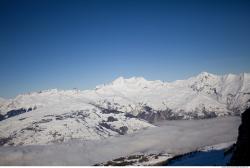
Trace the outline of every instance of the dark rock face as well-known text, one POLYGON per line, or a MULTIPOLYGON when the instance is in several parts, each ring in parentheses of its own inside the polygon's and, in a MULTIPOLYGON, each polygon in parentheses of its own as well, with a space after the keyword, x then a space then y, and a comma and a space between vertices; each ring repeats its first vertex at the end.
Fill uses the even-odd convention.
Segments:
POLYGON ((111 116, 109 116, 107 120, 107 122, 112 122, 117 121, 119 120, 111 116))
POLYGON ((3 117, 5 116, 0 114, 0 121, 4 120, 5 117, 3 117))
POLYGON ((183 119, 183 116, 178 116, 178 114, 173 112, 172 110, 167 108, 167 109, 159 111, 156 111, 152 109, 152 108, 148 106, 144 106, 143 109, 143 111, 137 115, 138 118, 143 119, 149 122, 150 123, 154 123, 159 121, 168 120, 179 120, 183 119))
POLYGON ((13 117, 14 117, 21 114, 32 111, 34 109, 30 108, 27 109, 23 108, 19 108, 21 109, 16 109, 9 111, 4 115, 1 115, 0 113, 0 121, 13 117))
POLYGON ((99 122, 99 126, 104 127, 100 129, 104 129, 103 128, 109 129, 115 132, 116 132, 121 135, 125 135, 127 133, 128 129, 128 127, 124 126, 123 126, 118 129, 115 128, 111 125, 105 122, 101 122, 100 124, 99 122))
POLYGON ((249 166, 250 164, 250 108, 248 108, 242 115, 242 122, 239 128, 239 133, 236 145, 236 148, 234 152, 230 162, 229 165, 236 166, 249 166))
POLYGON ((125 117, 130 118, 137 118, 137 117, 129 113, 125 113, 125 117))
POLYGON ((137 116, 138 118, 143 119, 149 122, 150 123, 154 123, 159 121, 170 120, 183 120, 184 118, 189 119, 203 119, 214 118, 218 116, 215 114, 217 113, 206 110, 205 107, 201 110, 197 108, 196 111, 197 112, 184 112, 183 110, 178 112, 179 111, 172 111, 171 109, 167 108, 164 110, 155 110, 152 108, 146 105, 144 105, 142 110, 137 116), (202 115, 198 115, 198 112, 202 112, 204 114, 202 115))
POLYGON ((119 130, 119 134, 124 135, 127 133, 128 129, 128 127, 124 126, 123 126, 119 128, 120 132, 119 130))
POLYGON ((11 137, 5 138, 1 138, 0 136, 0 146, 2 146, 7 143, 12 139, 11 137))
POLYGON ((18 109, 12 110, 8 112, 7 111, 6 118, 14 117, 15 116, 26 112, 26 109, 22 108, 18 109))

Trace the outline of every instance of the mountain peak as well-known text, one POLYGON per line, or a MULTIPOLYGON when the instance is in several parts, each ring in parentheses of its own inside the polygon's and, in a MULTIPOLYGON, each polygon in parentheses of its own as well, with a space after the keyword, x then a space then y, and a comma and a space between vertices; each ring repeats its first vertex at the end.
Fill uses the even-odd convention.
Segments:
POLYGON ((141 77, 130 77, 132 78, 128 78, 127 81, 134 82, 143 82, 147 81, 145 78, 141 77))
POLYGON ((112 84, 115 85, 121 85, 125 83, 143 83, 148 81, 142 77, 131 77, 129 78, 119 77, 113 81, 112 84))
POLYGON ((125 78, 121 76, 122 77, 119 77, 112 82, 113 85, 120 85, 124 83, 125 79, 125 78))
POLYGON ((206 79, 213 78, 217 77, 217 75, 210 73, 203 71, 205 72, 202 72, 196 76, 198 79, 204 79, 205 78, 206 79))
POLYGON ((201 72, 198 76, 207 76, 214 75, 205 71, 201 72))

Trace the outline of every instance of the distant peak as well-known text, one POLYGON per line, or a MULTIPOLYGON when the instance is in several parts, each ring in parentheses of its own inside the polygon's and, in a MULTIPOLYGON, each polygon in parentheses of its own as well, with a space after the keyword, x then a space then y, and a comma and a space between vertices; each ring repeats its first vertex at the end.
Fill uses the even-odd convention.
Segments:
POLYGON ((135 84, 135 85, 139 84, 143 84, 148 82, 145 78, 141 77, 129 77, 131 78, 118 77, 118 78, 114 80, 111 84, 116 86, 127 85, 135 84))
POLYGON ((119 77, 113 81, 120 81, 126 79, 122 76, 119 77))
POLYGON ((121 76, 122 77, 119 77, 112 82, 112 84, 117 85, 115 84, 120 84, 124 83, 125 78, 121 76))
POLYGON ((43 90, 35 93, 55 93, 59 92, 57 88, 53 88, 55 89, 51 89, 43 90))
POLYGON ((217 75, 203 71, 204 72, 202 72, 196 76, 199 78, 205 78, 203 77, 207 78, 212 77, 216 77, 217 75))
POLYGON ((113 81, 125 81, 129 82, 136 81, 148 81, 143 77, 138 77, 134 76, 129 78, 125 78, 121 76, 122 77, 119 77, 113 81))
POLYGON ((198 76, 206 76, 211 75, 211 74, 205 71, 201 72, 198 76))
POLYGON ((132 77, 127 79, 129 81, 147 81, 145 78, 141 77, 132 77))

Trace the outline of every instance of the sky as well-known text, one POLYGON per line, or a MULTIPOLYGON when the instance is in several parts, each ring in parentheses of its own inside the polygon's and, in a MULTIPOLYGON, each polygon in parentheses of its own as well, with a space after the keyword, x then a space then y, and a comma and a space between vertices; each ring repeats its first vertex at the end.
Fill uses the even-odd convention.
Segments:
POLYGON ((218 74, 250 72, 250 1, 245 0, 136 0, 36 0, 0 0, 0 97, 10 98, 22 93, 54 88, 63 89, 77 88, 82 90, 94 88, 96 85, 110 82, 120 76, 128 77, 141 76, 149 80, 157 80, 170 81, 187 78, 205 71, 218 74))

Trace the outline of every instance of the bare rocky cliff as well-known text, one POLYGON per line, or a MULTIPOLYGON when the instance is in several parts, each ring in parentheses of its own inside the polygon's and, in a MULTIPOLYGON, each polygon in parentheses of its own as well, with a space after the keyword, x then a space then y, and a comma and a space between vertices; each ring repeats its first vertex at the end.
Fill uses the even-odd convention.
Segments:
POLYGON ((250 108, 248 108, 242 115, 242 123, 239 128, 239 133, 236 145, 236 148, 234 152, 229 165, 236 166, 249 166, 250 164, 250 108))

